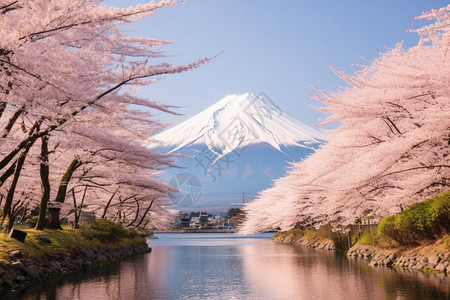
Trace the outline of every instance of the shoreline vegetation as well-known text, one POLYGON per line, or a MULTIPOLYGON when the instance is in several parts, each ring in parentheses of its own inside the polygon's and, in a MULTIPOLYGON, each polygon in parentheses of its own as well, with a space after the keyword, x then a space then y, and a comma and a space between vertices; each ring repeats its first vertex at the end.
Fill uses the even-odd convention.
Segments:
MULTIPOLYGON (((413 205, 400 214, 387 217, 378 224, 353 226, 349 233, 335 232, 330 224, 317 229, 310 227, 303 227, 277 233, 273 238, 277 242, 341 252, 345 252, 349 258, 361 258, 368 259, 371 266, 383 266, 396 267, 427 272, 450 274, 450 191, 436 197, 413 205)), ((96 219, 75 229, 66 226, 63 230, 46 230, 22 229, 27 235, 23 242, 6 236, 0 238, 0 295, 16 289, 24 288, 37 281, 72 272, 101 267, 125 258, 150 252, 146 239, 154 234, 144 229, 126 229, 122 225, 103 219, 96 219)), ((186 232, 214 232, 210 230, 191 230, 186 232)))
POLYGON ((450 274, 450 191, 436 197, 414 204, 400 214, 387 217, 378 224, 367 226, 352 226, 353 230, 346 234, 341 232, 333 232, 331 225, 323 226, 317 229, 310 227, 298 228, 276 234, 273 239, 278 242, 315 248, 345 252, 349 258, 361 258, 368 259, 371 266, 384 266, 396 267, 427 272, 450 274))
POLYGON ((26 229, 20 230, 27 233, 24 243, 6 236, 0 238, 0 295, 18 289, 25 288, 34 282, 69 273, 90 269, 98 268, 126 258, 150 252, 146 239, 151 233, 143 230, 139 231, 126 229, 120 225, 104 219, 98 219, 81 227, 78 230, 70 227, 65 227, 61 230, 48 229, 44 230, 26 229))

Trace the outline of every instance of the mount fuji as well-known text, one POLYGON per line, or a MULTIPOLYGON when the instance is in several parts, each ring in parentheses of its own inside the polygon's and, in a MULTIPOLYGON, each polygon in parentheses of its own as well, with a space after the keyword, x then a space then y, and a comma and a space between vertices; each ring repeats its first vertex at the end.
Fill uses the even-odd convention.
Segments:
POLYGON ((180 168, 171 168, 161 175, 160 179, 183 191, 172 199, 174 209, 186 211, 203 210, 210 212, 226 211, 232 207, 237 207, 254 198, 258 192, 271 186, 272 181, 286 174, 291 162, 300 160, 313 152, 321 144, 327 141, 327 136, 321 131, 306 125, 283 112, 268 96, 262 93, 258 95, 247 93, 228 95, 208 108, 185 121, 151 138, 148 146, 162 153, 170 153, 179 155, 176 165, 180 168))

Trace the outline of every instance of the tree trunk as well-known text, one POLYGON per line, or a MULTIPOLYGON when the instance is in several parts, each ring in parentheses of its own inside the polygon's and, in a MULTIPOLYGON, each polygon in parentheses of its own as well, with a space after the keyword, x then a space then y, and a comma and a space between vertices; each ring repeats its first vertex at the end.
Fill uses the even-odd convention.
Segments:
POLYGON ((14 221, 12 219, 11 208, 14 197, 14 195, 20 175, 20 173, 24 164, 29 148, 23 149, 21 154, 17 160, 13 179, 6 198, 5 200, 5 204, 3 208, 2 220, 0 226, 3 226, 5 219, 8 218, 7 224, 5 228, 5 232, 9 232, 12 228, 14 221))
POLYGON ((150 210, 155 200, 153 199, 150 203, 148 207, 144 213, 141 219, 137 225, 135 226, 136 228, 140 226, 144 220, 147 214, 150 210))
POLYGON ((0 102, 0 119, 1 117, 2 116, 4 111, 5 111, 6 107, 6 102, 0 102))
POLYGON ((114 197, 118 191, 120 189, 117 189, 115 193, 114 191, 114 193, 110 198, 107 203, 105 207, 102 215, 101 218, 105 218, 106 216, 107 211, 114 197))
POLYGON ((16 165, 16 163, 12 163, 9 168, 0 176, 0 188, 4 183, 10 176, 14 174, 16 165))
POLYGON ((3 157, 0 161, 0 170, 7 166, 13 159, 17 154, 26 150, 26 151, 33 146, 37 139, 47 134, 48 134, 49 131, 39 132, 39 127, 42 122, 43 121, 36 121, 34 125, 30 128, 29 132, 28 137, 22 140, 16 147, 3 157))
POLYGON ((28 201, 23 208, 20 219, 19 223, 22 224, 23 224, 28 212, 28 207, 30 203, 28 201))
MULTIPOLYGON (((11 220, 16 220, 21 210, 24 209, 26 210, 26 206, 27 206, 29 202, 25 203, 27 204, 25 205, 24 206, 25 202, 24 200, 20 200, 14 204, 11 210, 11 220)), ((8 232, 13 228, 11 227, 8 232)))
POLYGON ((41 188, 42 192, 40 204, 40 208, 38 218, 35 229, 39 230, 43 230, 45 228, 46 222, 47 205, 50 197, 50 188, 51 190, 49 179, 49 169, 48 146, 48 142, 49 136, 48 135, 41 137, 41 161, 40 166, 41 188))
MULTIPOLYGON (((80 165, 79 161, 75 158, 71 163, 61 179, 57 194, 54 202, 60 203, 64 203, 68 184, 74 172, 80 165)), ((60 223, 60 207, 49 207, 48 210, 50 219, 49 222, 49 228, 54 229, 62 229, 60 223)))
POLYGON ((78 209, 77 207, 75 193, 75 189, 72 189, 72 195, 74 203, 74 223, 73 228, 78 229, 79 227, 78 223, 79 223, 80 218, 82 210, 83 205, 88 187, 86 184, 80 204, 79 206, 80 208, 78 209))
POLYGON ((23 113, 24 107, 22 107, 15 111, 15 112, 10 118, 7 125, 6 126, 3 131, 2 138, 6 138, 10 132, 12 128, 21 114, 23 113))
POLYGON ((136 211, 134 220, 127 225, 125 226, 128 227, 129 227, 133 225, 137 220, 139 215, 140 209, 139 201, 135 196, 134 199, 135 197, 136 207, 136 211))
POLYGON ((47 212, 48 210, 49 221, 47 227, 51 229, 62 229, 60 222, 59 215, 60 217, 60 208, 54 207, 48 207, 47 212))

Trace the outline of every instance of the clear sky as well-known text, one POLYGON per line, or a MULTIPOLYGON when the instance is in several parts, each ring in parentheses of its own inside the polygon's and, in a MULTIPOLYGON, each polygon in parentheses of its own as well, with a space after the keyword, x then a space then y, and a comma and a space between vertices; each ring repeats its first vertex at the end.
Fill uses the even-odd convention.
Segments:
MULTIPOLYGON (((185 64, 204 57, 211 57, 225 49, 224 53, 210 63, 192 71, 167 76, 161 81, 142 89, 141 96, 159 102, 181 106, 177 111, 185 116, 177 117, 161 113, 157 117, 172 122, 180 122, 208 107, 228 94, 251 92, 256 94, 263 91, 285 112, 309 125, 316 124, 324 116, 307 106, 315 103, 306 95, 313 92, 311 84, 331 92, 335 86, 344 84, 330 69, 330 65, 350 73, 356 69, 357 64, 366 63, 359 56, 371 59, 377 57, 379 53, 395 46, 397 42, 404 41, 405 46, 414 45, 418 39, 417 35, 405 31, 424 23, 413 19, 424 11, 448 5, 450 0, 379 0, 375 1, 361 0, 325 0, 305 1, 283 0, 279 1, 257 0, 186 0, 185 4, 159 10, 154 16, 131 27, 133 34, 137 35, 177 41, 165 49, 171 56, 163 59, 174 64, 185 64)), ((138 3, 138 1, 125 1, 120 3, 138 3)))

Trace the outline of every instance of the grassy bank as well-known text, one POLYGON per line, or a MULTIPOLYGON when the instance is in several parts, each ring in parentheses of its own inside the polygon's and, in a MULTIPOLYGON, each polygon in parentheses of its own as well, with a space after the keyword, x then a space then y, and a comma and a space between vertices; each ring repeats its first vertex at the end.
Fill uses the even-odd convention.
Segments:
POLYGON ((112 249, 125 248, 133 245, 145 243, 145 238, 139 233, 133 230, 126 229, 119 225, 103 219, 97 219, 93 223, 82 226, 80 229, 73 229, 70 227, 64 227, 63 230, 45 230, 41 231, 33 229, 23 229, 27 234, 25 241, 21 242, 6 236, 0 236, 0 261, 5 262, 10 262, 11 258, 11 252, 19 250, 23 258, 37 258, 49 254, 66 253, 75 251, 84 248, 101 248, 112 249))
POLYGON ((403 212, 399 214, 387 217, 381 221, 376 230, 365 230, 359 233, 357 243, 364 245, 373 246, 383 249, 402 248, 412 248, 427 245, 429 246, 434 245, 442 250, 450 251, 450 192, 446 192, 436 197, 413 205, 403 212))
MULTIPOLYGON (((362 227, 361 231, 351 231, 352 244, 359 244, 384 249, 403 249, 424 248, 420 251, 430 251, 434 250, 445 251, 450 251, 450 192, 446 192, 434 198, 412 205, 408 209, 397 215, 389 216, 382 220, 378 226, 372 227, 362 227)), ((332 231, 331 226, 327 225, 316 229, 311 227, 307 227, 299 229, 293 229, 286 232, 277 233, 276 237, 282 237, 294 241, 302 238, 307 239, 327 239, 332 240, 335 244, 337 249, 348 249, 348 242, 347 235, 332 231)))
POLYGON ((320 242, 323 241, 332 241, 336 250, 340 251, 344 251, 348 249, 347 235, 341 232, 333 232, 332 228, 329 224, 316 229, 312 227, 307 227, 294 229, 283 232, 278 232, 274 237, 275 240, 284 241, 285 243, 289 243, 296 244, 296 241, 303 240, 320 242))

